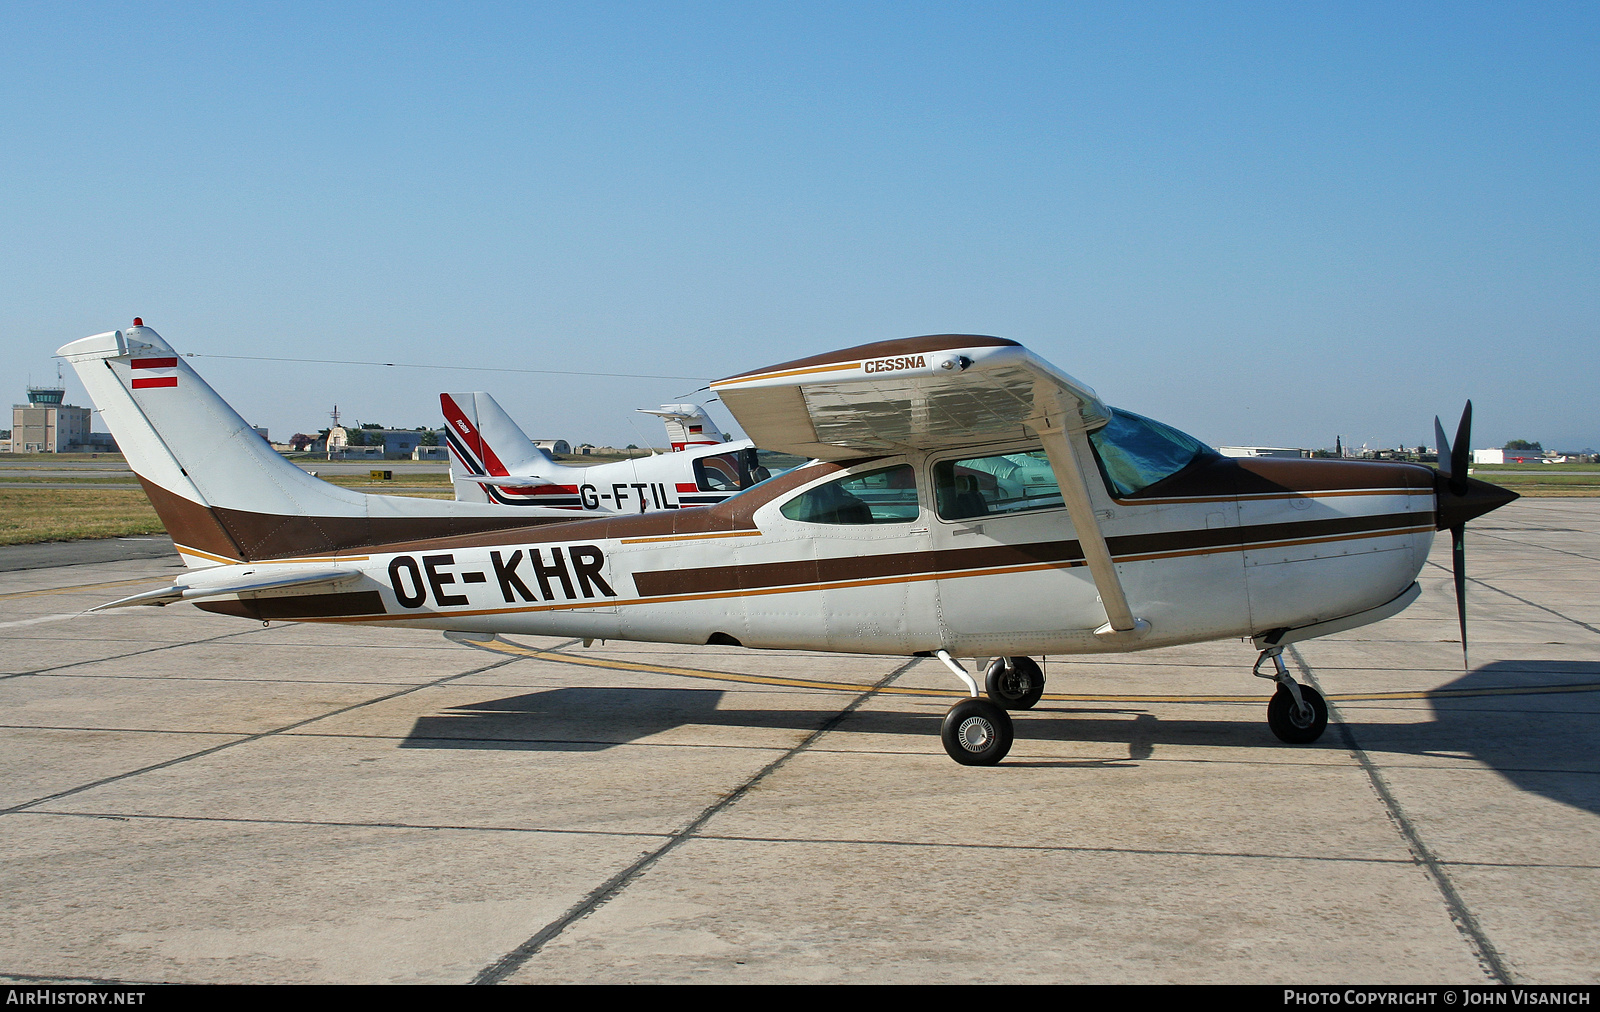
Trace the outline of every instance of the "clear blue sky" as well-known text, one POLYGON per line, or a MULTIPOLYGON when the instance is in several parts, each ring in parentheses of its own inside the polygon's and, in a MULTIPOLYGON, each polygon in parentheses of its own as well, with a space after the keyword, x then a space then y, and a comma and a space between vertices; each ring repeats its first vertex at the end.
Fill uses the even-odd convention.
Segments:
MULTIPOLYGON (((182 352, 715 377, 860 342, 949 331, 1017 338, 1118 404, 1164 419, 1216 444, 1430 443, 1434 413, 1452 430, 1465 397, 1476 401, 1475 446, 1527 437, 1550 447, 1600 446, 1595 376, 1600 365, 1600 5, 1587 4, 840 3, 179 5, 10 3, 0 9, 0 332, 6 399, 53 375, 56 346, 143 317, 182 352)), ((324 426, 335 401, 348 420, 438 425, 437 391, 488 389, 535 435, 601 443, 661 442, 659 423, 631 409, 678 399, 699 383, 195 360, 196 367, 248 418, 279 437, 324 426)))

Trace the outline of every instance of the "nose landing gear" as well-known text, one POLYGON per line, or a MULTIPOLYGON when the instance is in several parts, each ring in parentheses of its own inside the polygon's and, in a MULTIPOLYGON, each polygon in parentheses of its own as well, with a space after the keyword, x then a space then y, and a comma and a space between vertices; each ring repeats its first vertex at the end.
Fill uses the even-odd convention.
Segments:
POLYGON ((1269 727, 1277 738, 1288 744, 1309 744, 1319 739, 1325 730, 1328 718, 1327 703, 1313 686, 1298 684, 1289 673, 1281 657, 1283 646, 1274 646, 1263 650, 1252 670, 1252 675, 1277 681, 1278 687, 1269 703, 1267 716, 1269 727), (1263 674, 1260 669, 1263 662, 1270 658, 1275 666, 1275 674, 1263 674))
POLYGON ((999 657, 988 666, 985 682, 986 693, 994 703, 1008 710, 1020 710, 1031 709, 1041 698, 1044 688, 1045 680, 1040 666, 1029 657, 999 657))

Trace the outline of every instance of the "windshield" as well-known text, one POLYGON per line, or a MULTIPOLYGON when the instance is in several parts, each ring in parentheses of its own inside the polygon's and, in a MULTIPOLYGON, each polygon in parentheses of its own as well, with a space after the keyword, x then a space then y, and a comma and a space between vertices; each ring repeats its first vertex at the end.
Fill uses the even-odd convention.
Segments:
POLYGON ((1112 419, 1107 425, 1088 435, 1107 485, 1118 496, 1130 496, 1180 471, 1201 456, 1215 456, 1216 452, 1200 441, 1171 427, 1123 409, 1112 408, 1112 419))

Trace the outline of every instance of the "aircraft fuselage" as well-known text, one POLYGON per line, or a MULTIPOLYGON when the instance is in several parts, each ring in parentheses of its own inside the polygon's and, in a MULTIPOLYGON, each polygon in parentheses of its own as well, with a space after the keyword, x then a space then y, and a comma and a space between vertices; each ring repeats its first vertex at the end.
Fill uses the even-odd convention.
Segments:
POLYGON ((898 654, 945 649, 958 656, 1118 651, 1257 634, 1336 619, 1378 607, 1409 588, 1427 557, 1436 523, 1433 471, 1416 465, 1328 460, 1231 459, 1209 456, 1136 495, 1117 497, 1108 482, 1090 482, 1092 501, 1130 603, 1150 629, 1138 640, 1095 635, 1107 619, 1066 509, 1047 501, 998 514, 967 515, 937 489, 953 458, 1036 450, 1036 441, 948 452, 917 452, 799 468, 716 506, 441 538, 249 563, 240 570, 340 563, 361 574, 335 591, 278 592, 198 602, 203 609, 256 618, 410 626, 466 631, 898 654), (873 522, 818 517, 807 493, 855 475, 887 476, 873 522))

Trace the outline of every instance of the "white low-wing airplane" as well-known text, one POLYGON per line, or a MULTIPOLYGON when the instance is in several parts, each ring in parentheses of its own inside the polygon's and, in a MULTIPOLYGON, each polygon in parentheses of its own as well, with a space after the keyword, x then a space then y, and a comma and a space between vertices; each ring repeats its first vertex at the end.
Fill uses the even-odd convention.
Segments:
POLYGON ((595 517, 717 504, 769 475, 749 440, 728 442, 699 405, 665 405, 658 409, 640 409, 665 419, 673 452, 602 464, 570 465, 558 461, 531 440, 488 392, 440 393, 456 500, 512 506, 542 506, 595 517))
POLYGON ((1290 676, 1278 653, 1289 643, 1378 621, 1408 606, 1437 528, 1455 532, 1460 600, 1462 524, 1516 496, 1464 474, 1469 420, 1465 415, 1451 454, 1440 428, 1441 473, 1417 465, 1271 458, 1224 459, 1190 436, 1139 415, 1107 407, 1092 390, 1009 340, 954 334, 881 342, 740 374, 712 386, 756 445, 818 458, 714 506, 479 532, 484 510, 529 514, 490 505, 359 496, 317 481, 276 455, 152 330, 139 326, 78 340, 59 350, 75 366, 187 562, 198 567, 171 585, 102 607, 191 601, 210 611, 255 619, 416 626, 472 633, 512 633, 938 657, 971 693, 948 711, 941 734, 947 752, 967 766, 998 763, 1013 742, 1009 710, 1032 707, 1044 689, 1040 668, 1023 654, 1125 651, 1226 638, 1251 637, 1279 686, 1268 707, 1269 726, 1285 742, 1315 741, 1328 719, 1322 697, 1290 676), (984 695, 957 658, 989 658, 984 695))

